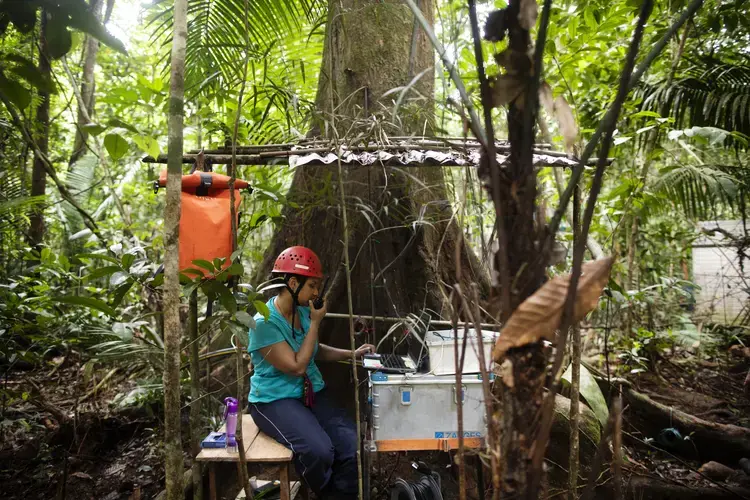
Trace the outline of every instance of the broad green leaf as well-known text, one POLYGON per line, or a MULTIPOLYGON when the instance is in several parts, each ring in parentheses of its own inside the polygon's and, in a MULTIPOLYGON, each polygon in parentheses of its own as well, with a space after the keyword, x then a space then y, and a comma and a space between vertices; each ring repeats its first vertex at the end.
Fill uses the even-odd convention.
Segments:
POLYGON ((184 292, 185 296, 189 296, 192 291, 199 286, 201 286, 204 282, 202 279, 203 275, 198 276, 194 277, 185 273, 184 271, 181 271, 179 275, 180 277, 180 283, 183 285, 188 285, 184 292))
POLYGON ((51 259, 52 255, 50 248, 46 247, 43 247, 41 251, 40 256, 40 260, 45 263, 50 262, 50 257, 51 259))
POLYGON ((202 259, 197 259, 192 261, 192 263, 212 273, 216 271, 216 269, 212 263, 206 260, 202 259))
POLYGON ((220 285, 214 289, 219 292, 219 300, 223 307, 231 314, 235 314, 237 310, 237 306, 236 301, 233 295, 229 289, 220 285))
POLYGON ((575 39, 577 36, 577 32, 579 21, 580 20, 576 17, 572 17, 569 22, 568 27, 568 31, 571 39, 575 39))
POLYGON ((591 30, 596 31, 597 25, 594 15, 594 13, 591 7, 586 7, 584 10, 584 20, 586 24, 591 30))
POLYGON ((236 276, 240 276, 244 273, 244 269, 243 265, 239 262, 235 262, 228 268, 227 272, 229 275, 236 276))
POLYGON ((154 158, 158 157, 160 152, 160 148, 157 140, 149 136, 142 136, 138 135, 133 138, 134 141, 139 148, 143 151, 150 156, 154 158))
POLYGON ((50 56, 54 59, 60 59, 69 52, 72 46, 72 38, 71 33, 67 27, 67 21, 60 11, 53 11, 48 21, 46 31, 47 45, 50 56))
POLYGON ((138 129, 131 125, 118 118, 113 118, 107 121, 108 126, 112 127, 116 127, 123 128, 127 130, 136 134, 140 134, 139 133, 138 129))
POLYGON ((113 265, 111 266, 107 266, 95 269, 90 273, 83 278, 89 281, 103 277, 108 276, 120 270, 120 266, 113 265))
POLYGON ((182 270, 183 273, 190 274, 201 277, 204 277, 205 274, 204 271, 199 270, 194 268, 187 268, 182 270))
POLYGON ((123 255, 122 260, 122 265, 123 269, 128 270, 132 265, 135 259, 135 255, 131 254, 132 253, 128 253, 123 255))
POLYGON ((8 79, 0 72, 0 91, 14 104, 21 110, 25 109, 31 102, 31 93, 19 83, 13 80, 8 79))
MULTIPOLYGON (((580 387, 579 392, 581 396, 593 411, 602 425, 605 426, 609 417, 606 401, 596 381, 588 370, 581 364, 580 371, 580 387)), ((572 365, 570 365, 561 378, 570 384, 572 376, 572 365)))
POLYGON ((115 161, 117 161, 127 154, 128 150, 128 143, 121 135, 114 133, 110 133, 105 136, 104 144, 111 158, 115 161))
POLYGON ((130 276, 124 272, 118 271, 113 274, 110 279, 110 286, 114 286, 116 287, 124 283, 129 280, 130 276))
POLYGON ((659 113, 651 111, 645 110, 630 115, 631 120, 632 119, 644 117, 656 118, 660 118, 661 116, 659 113))
MULTIPOLYGON (((108 95, 103 97, 103 99, 109 99, 112 97, 118 97, 130 103, 136 103, 139 98, 138 94, 135 90, 128 88, 115 88, 108 95)), ((119 120, 112 120, 107 124, 111 124, 112 127, 119 127, 124 128, 130 130, 130 125, 125 124, 119 120)), ((117 100, 113 100, 115 101, 110 102, 117 102, 117 100)))
POLYGON ((63 296, 61 297, 53 297, 52 301, 66 304, 82 306, 100 311, 112 317, 116 316, 116 311, 104 302, 100 300, 91 297, 75 296, 63 296))
POLYGON ((256 309, 266 320, 269 318, 270 314, 270 310, 265 302, 258 300, 254 301, 253 300, 253 305, 256 309))
POLYGON ((59 255, 58 258, 58 262, 61 267, 66 271, 69 271, 71 266, 70 263, 69 259, 64 255, 59 255))
POLYGON ((118 265, 121 263, 117 259, 109 255, 105 254, 85 253, 81 253, 74 256, 79 259, 91 259, 104 260, 118 265))
POLYGON ((164 273, 159 273, 151 280, 150 285, 154 287, 158 287, 162 285, 164 281, 164 273))
POLYGON ((106 130, 107 128, 106 126, 95 123, 88 123, 90 124, 82 125, 82 129, 88 133, 93 136, 97 136, 106 130))
POLYGON ((252 228, 256 228, 261 225, 264 221, 268 219, 268 215, 263 213, 257 212, 251 216, 250 221, 250 227, 252 228))
POLYGON ((128 281, 118 286, 115 290, 113 295, 113 299, 112 303, 114 307, 118 307, 127 293, 132 287, 134 282, 128 279, 128 281))

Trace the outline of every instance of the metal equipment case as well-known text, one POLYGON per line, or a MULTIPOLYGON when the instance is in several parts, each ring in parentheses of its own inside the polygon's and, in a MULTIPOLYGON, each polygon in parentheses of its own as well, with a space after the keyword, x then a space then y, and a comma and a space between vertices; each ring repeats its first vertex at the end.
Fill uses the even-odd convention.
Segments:
MULTIPOLYGON (((454 355, 454 330, 431 330, 426 332, 424 340, 428 350, 430 367, 428 372, 435 375, 442 375, 455 374, 456 370, 454 355)), ((480 372, 480 366, 478 352, 479 345, 477 332, 473 328, 468 330, 468 338, 462 374, 476 374, 480 372)), ((488 331, 482 331, 482 342, 487 369, 491 372, 492 360, 492 349, 500 333, 488 331)), ((459 350, 463 341, 464 329, 460 327, 457 332, 459 350)))
MULTIPOLYGON (((428 441, 455 439, 458 435, 456 410, 460 395, 456 390, 455 375, 411 374, 407 375, 372 372, 369 379, 369 399, 371 406, 372 451, 382 448, 388 441, 388 448, 396 448, 400 443, 404 449, 422 449, 435 448, 428 441)), ((481 374, 466 374, 462 376, 464 438, 484 439, 486 432, 486 423, 481 374)))

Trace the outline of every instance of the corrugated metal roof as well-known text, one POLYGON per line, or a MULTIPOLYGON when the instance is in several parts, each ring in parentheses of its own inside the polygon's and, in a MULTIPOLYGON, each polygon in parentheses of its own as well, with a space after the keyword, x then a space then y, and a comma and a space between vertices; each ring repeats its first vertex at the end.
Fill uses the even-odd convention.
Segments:
MULTIPOLYGON (((304 153, 304 149, 299 149, 300 154, 289 154, 289 165, 293 167, 305 165, 328 165, 336 163, 340 156, 341 163, 349 165, 356 164, 366 166, 376 164, 381 164, 385 166, 412 166, 425 165, 458 166, 478 166, 480 159, 479 150, 457 151, 458 150, 439 151, 424 149, 413 149, 402 151, 379 150, 375 151, 350 151, 342 149, 339 155, 333 152, 325 153, 304 153)), ((571 167, 577 164, 576 160, 560 156, 555 156, 544 154, 533 154, 533 160, 534 166, 552 166, 571 167)), ((505 165, 510 155, 496 154, 499 165, 505 165)))

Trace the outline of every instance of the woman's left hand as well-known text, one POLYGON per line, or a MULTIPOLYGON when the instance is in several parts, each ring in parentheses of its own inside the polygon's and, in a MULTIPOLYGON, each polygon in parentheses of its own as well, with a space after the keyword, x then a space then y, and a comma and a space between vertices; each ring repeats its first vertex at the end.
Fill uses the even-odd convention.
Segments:
POLYGON ((375 346, 371 344, 364 344, 355 351, 355 358, 362 358, 365 354, 370 353, 374 353, 375 351, 375 346))

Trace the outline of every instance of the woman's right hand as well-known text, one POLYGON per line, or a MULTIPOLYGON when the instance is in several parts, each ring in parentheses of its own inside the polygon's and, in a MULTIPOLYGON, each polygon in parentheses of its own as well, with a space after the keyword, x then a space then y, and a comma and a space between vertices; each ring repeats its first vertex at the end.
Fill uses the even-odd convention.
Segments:
POLYGON ((324 298, 322 307, 318 309, 315 308, 313 299, 309 301, 310 314, 311 322, 315 322, 319 323, 325 316, 327 312, 327 300, 324 298))

